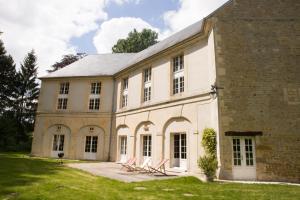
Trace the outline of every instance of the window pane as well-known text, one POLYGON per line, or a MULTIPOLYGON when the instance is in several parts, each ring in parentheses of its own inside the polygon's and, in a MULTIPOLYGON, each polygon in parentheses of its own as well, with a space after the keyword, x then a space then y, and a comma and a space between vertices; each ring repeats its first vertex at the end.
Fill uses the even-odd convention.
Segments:
POLYGON ((240 166, 241 164, 241 154, 240 143, 240 139, 233 139, 233 157, 234 165, 236 166, 240 166))
POLYGON ((63 151, 64 147, 64 135, 60 135, 60 140, 59 147, 59 151, 63 151))
POLYGON ((53 146, 52 150, 55 151, 57 151, 58 147, 57 145, 58 139, 57 140, 58 135, 54 135, 53 142, 53 146))
POLYGON ((254 165, 253 158, 253 153, 252 148, 253 150, 252 143, 252 139, 245 139, 245 149, 246 161, 246 165, 248 166, 252 166, 254 165))
POLYGON ((91 136, 86 136, 86 143, 85 148, 85 152, 90 152, 91 144, 91 136))
POLYGON ((98 136, 97 138, 97 136, 93 136, 92 141, 92 150, 90 150, 94 153, 98 152, 97 151, 98 136))

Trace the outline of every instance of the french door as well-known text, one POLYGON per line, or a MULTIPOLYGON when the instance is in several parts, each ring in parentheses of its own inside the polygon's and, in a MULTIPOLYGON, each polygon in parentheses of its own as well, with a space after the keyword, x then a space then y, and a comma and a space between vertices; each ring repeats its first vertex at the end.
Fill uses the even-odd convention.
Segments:
POLYGON ((98 143, 98 136, 86 136, 85 144, 85 148, 84 159, 93 160, 97 159, 96 158, 97 149, 98 143))
POLYGON ((233 163, 233 178, 239 180, 255 180, 256 178, 256 169, 255 148, 255 143, 254 138, 250 137, 233 137, 232 140, 233 163))
POLYGON ((187 168, 187 145, 186 134, 184 133, 177 133, 173 134, 173 167, 177 167, 181 169, 186 170, 187 168))
POLYGON ((151 158, 151 153, 152 143, 152 139, 151 135, 143 135, 142 138, 143 144, 142 148, 143 154, 142 162, 144 162, 146 159, 151 158))
POLYGON ((51 155, 53 156, 51 157, 58 157, 58 153, 63 153, 64 151, 64 139, 65 139, 64 135, 55 134, 53 137, 53 142, 51 155))
POLYGON ((120 162, 123 163, 127 161, 127 136, 120 136, 120 162))

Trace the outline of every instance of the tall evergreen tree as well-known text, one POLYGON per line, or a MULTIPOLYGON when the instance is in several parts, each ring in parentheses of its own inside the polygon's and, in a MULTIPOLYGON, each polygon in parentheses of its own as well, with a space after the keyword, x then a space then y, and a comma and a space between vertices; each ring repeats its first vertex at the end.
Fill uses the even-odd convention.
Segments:
POLYGON ((0 115, 2 115, 5 110, 10 110, 12 107, 13 102, 12 101, 15 86, 16 82, 16 72, 15 65, 13 59, 10 55, 7 55, 3 42, 0 39, 0 115))
POLYGON ((33 50, 28 53, 24 60, 18 73, 18 81, 19 83, 17 89, 18 93, 18 97, 16 101, 17 103, 17 119, 21 127, 30 130, 25 130, 25 132, 33 130, 34 119, 37 105, 37 101, 39 93, 39 87, 38 89, 39 84, 37 82, 37 62, 36 64, 37 59, 33 50))

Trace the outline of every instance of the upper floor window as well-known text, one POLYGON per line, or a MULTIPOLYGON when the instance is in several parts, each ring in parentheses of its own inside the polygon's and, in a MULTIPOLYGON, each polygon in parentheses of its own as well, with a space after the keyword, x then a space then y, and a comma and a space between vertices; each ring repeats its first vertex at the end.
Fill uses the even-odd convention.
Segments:
POLYGON ((152 69, 150 68, 146 68, 148 69, 145 69, 143 73, 144 73, 144 82, 143 89, 144 87, 143 101, 146 102, 151 100, 151 77, 152 69))
POLYGON ((184 59, 183 55, 179 55, 181 56, 174 57, 173 60, 173 65, 172 63, 173 71, 173 94, 181 93, 184 92, 184 59))
POLYGON ((68 94, 69 92, 69 82, 63 82, 65 83, 60 83, 60 89, 59 94, 68 94))
POLYGON ((58 98, 58 100, 57 109, 62 110, 68 109, 67 108, 68 98, 58 98))
POLYGON ((100 94, 101 90, 101 82, 95 82, 91 83, 91 94, 100 94))
POLYGON ((173 72, 178 72, 183 70, 184 68, 184 60, 183 55, 179 55, 181 56, 177 56, 173 58, 173 72))
POLYGON ((128 78, 124 78, 126 79, 123 79, 123 84, 122 89, 123 87, 122 94, 122 107, 126 107, 128 102, 128 78))
POLYGON ((146 83, 151 81, 151 75, 152 71, 151 73, 152 69, 150 68, 148 68, 144 70, 144 82, 146 83))
POLYGON ((127 90, 128 88, 128 78, 124 78, 126 79, 123 79, 123 90, 127 90))
POLYGON ((99 110, 100 106, 100 98, 90 98, 89 103, 89 109, 92 110, 99 110))

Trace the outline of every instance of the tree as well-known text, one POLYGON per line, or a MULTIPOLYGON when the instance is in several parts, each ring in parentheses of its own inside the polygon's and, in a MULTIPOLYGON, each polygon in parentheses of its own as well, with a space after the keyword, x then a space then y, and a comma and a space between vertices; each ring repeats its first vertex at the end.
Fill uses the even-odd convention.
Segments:
POLYGON ((37 59, 35 55, 34 50, 32 50, 32 51, 28 53, 23 62, 21 65, 20 71, 18 73, 18 81, 19 83, 17 89, 17 95, 18 97, 16 101, 17 103, 17 118, 19 123, 24 126, 26 124, 33 128, 34 121, 37 104, 37 101, 39 93, 39 85, 37 82, 37 62, 36 64, 37 59))
POLYGON ((15 65, 13 59, 10 55, 7 55, 3 42, 0 39, 0 114, 3 114, 4 111, 12 108, 12 100, 14 92, 14 90, 16 82, 16 72, 15 65))
POLYGON ((140 32, 139 32, 135 29, 129 33, 127 38, 125 39, 119 39, 116 44, 112 47, 112 52, 115 53, 134 53, 139 52, 147 48, 152 45, 156 44, 157 43, 158 33, 150 29, 144 29, 140 32))
POLYGON ((87 55, 84 53, 77 53, 76 55, 72 54, 64 55, 62 59, 51 66, 54 69, 48 70, 46 71, 50 72, 53 72, 64 67, 77 61, 87 55))

